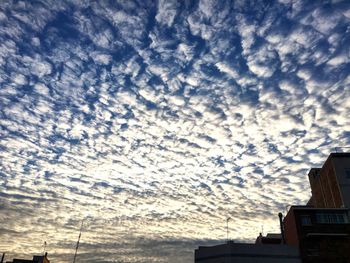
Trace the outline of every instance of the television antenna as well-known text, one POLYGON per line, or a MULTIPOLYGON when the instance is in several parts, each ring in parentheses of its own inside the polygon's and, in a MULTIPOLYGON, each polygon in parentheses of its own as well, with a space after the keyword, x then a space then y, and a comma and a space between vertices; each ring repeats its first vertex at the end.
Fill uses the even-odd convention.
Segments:
POLYGON ((226 240, 228 243, 229 239, 229 229, 228 222, 232 219, 229 217, 227 217, 226 222, 226 236, 227 238, 226 240))
POLYGON ((83 221, 85 220, 82 220, 81 225, 80 231, 78 239, 76 246, 75 254, 74 256, 73 263, 75 263, 78 250, 81 236, 82 231, 83 227, 83 221))

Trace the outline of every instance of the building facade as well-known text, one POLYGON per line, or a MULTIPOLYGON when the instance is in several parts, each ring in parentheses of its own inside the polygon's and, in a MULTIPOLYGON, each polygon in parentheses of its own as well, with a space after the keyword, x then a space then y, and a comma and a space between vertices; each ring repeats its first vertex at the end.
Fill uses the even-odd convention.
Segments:
POLYGON ((230 241, 225 244, 218 245, 214 246, 201 246, 195 250, 195 263, 301 263, 299 252, 298 248, 295 246, 291 246, 279 244, 255 244, 235 243, 230 241))
POLYGON ((319 262, 330 263, 334 262, 341 263, 350 263, 350 227, 348 209, 342 208, 315 208, 307 206, 292 206, 284 219, 284 229, 286 244, 299 247, 302 260, 302 262, 313 263, 319 262))
POLYGON ((308 204, 315 207, 322 208, 336 208, 345 207, 350 208, 350 153, 331 153, 322 167, 323 168, 312 168, 308 174, 311 188, 312 192, 312 196, 308 204))
POLYGON ((316 262, 333 263, 350 263, 350 223, 349 219, 350 197, 350 153, 331 153, 321 168, 312 168, 308 174, 312 196, 306 206, 291 206, 283 222, 286 244, 299 246, 300 254, 303 262, 311 263, 316 262))

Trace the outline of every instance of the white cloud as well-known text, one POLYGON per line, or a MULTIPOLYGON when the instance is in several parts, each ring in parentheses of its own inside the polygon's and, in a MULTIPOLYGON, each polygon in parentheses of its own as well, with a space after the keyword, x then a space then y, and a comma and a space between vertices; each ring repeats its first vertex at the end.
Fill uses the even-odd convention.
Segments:
POLYGON ((326 63, 332 66, 338 66, 342 64, 346 63, 350 60, 349 59, 346 55, 339 55, 337 56, 332 58, 326 63))
POLYGON ((177 12, 177 8, 178 4, 176 1, 168 1, 162 0, 158 2, 158 12, 155 18, 160 23, 169 27, 171 27, 173 23, 177 12))
POLYGON ((248 54, 247 63, 248 65, 250 70, 259 77, 267 78, 272 76, 276 69, 276 63, 275 65, 276 56, 275 52, 269 50, 269 49, 265 47, 253 53, 249 55, 248 54))
POLYGON ((312 25, 316 30, 324 34, 329 34, 336 27, 339 22, 340 17, 338 13, 333 11, 330 12, 328 9, 328 11, 322 10, 320 7, 312 12, 307 16, 303 19, 302 18, 301 23, 308 25, 312 25))
POLYGON ((27 80, 25 76, 21 74, 14 74, 13 77, 13 82, 18 85, 25 85, 27 82, 27 80))

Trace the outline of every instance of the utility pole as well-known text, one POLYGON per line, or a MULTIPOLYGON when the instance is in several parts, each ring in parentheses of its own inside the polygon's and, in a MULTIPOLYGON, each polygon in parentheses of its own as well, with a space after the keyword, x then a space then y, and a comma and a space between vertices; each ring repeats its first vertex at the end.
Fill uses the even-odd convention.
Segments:
POLYGON ((81 236, 83 225, 83 221, 85 220, 82 220, 81 225, 80 231, 78 239, 76 246, 75 254, 74 256, 73 263, 75 263, 78 250, 79 246, 79 244, 81 236))

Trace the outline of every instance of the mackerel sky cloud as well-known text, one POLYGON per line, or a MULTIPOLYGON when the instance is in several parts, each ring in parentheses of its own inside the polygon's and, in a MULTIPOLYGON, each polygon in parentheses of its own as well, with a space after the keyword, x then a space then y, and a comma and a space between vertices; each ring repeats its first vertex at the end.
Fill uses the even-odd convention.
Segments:
POLYGON ((42 252, 44 240, 52 262, 71 262, 82 218, 85 222, 78 258, 79 262, 149 262, 192 263, 195 246, 220 242, 226 239, 226 218, 230 216, 230 238, 244 242, 252 242, 263 227, 265 232, 278 232, 278 213, 288 205, 305 203, 310 195, 307 177, 308 168, 320 166, 331 151, 338 147, 349 146, 350 140, 350 3, 346 1, 307 1, 289 0, 267 1, 49 1, 12 1, 0 2, 0 250, 19 257, 42 252))

